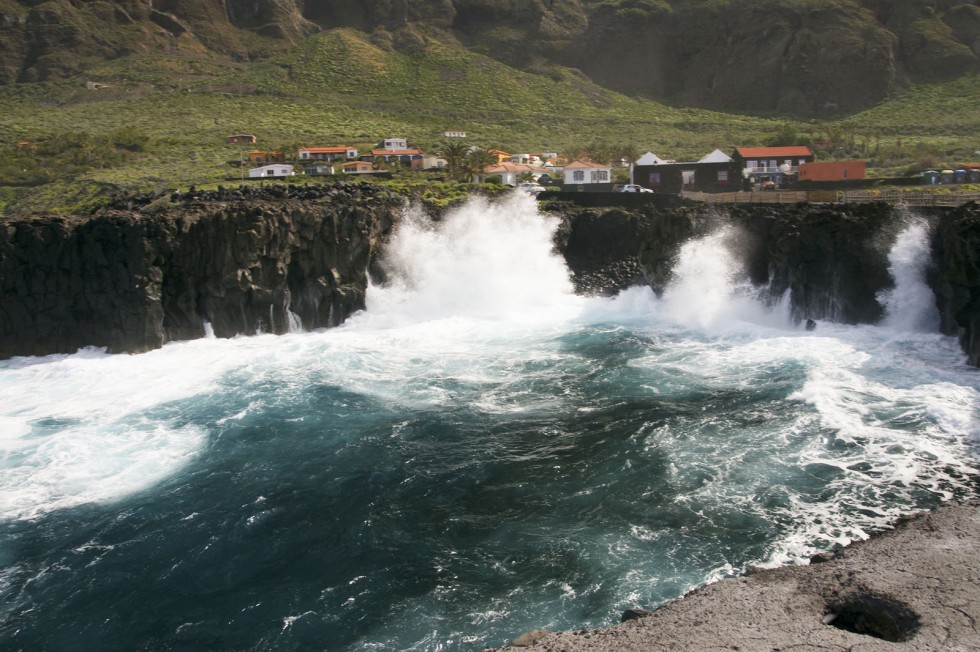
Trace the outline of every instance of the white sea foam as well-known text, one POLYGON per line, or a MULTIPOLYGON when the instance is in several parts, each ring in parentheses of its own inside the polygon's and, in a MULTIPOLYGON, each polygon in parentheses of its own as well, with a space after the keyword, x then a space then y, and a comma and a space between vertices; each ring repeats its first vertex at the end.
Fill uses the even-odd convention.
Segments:
POLYGON ((725 227, 705 237, 689 241, 681 247, 674 270, 674 278, 662 295, 662 311, 670 321, 683 326, 711 332, 724 331, 737 324, 750 323, 784 327, 789 324, 785 304, 778 304, 775 310, 759 303, 756 289, 749 284, 743 269, 727 244, 733 237, 733 227, 725 227))
POLYGON ((14 359, 0 363, 0 487, 0 518, 32 518, 55 509, 116 499, 158 482, 191 459, 206 436, 197 426, 176 424, 168 416, 152 417, 153 408, 213 389, 215 379, 233 362, 213 343, 202 341, 175 345, 140 356, 112 355, 89 349, 74 355, 14 359))
POLYGON ((883 325, 894 329, 906 331, 933 332, 938 329, 939 319, 934 296, 926 281, 926 270, 930 260, 929 227, 923 219, 912 219, 899 234, 889 254, 889 271, 895 282, 894 288, 880 293, 878 298, 885 308, 886 314, 883 325))

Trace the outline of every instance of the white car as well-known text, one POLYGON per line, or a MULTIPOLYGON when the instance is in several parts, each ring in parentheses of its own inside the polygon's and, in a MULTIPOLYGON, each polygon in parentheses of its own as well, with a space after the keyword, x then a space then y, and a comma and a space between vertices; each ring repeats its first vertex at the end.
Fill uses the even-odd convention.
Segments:
POLYGON ((521 183, 516 187, 520 190, 536 195, 539 193, 546 191, 545 187, 539 184, 535 183, 521 183))
POLYGON ((654 191, 643 187, 637 184, 624 184, 620 189, 619 187, 619 192, 651 193, 654 191))

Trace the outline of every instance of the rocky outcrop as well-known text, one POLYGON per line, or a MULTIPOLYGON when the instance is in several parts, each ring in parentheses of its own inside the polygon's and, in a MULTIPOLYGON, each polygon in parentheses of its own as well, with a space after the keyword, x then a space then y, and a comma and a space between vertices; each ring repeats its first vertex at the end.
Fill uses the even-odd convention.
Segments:
POLYGON ((894 529, 813 560, 810 565, 755 570, 743 577, 728 579, 702 587, 650 614, 609 628, 550 633, 540 630, 519 638, 503 649, 533 652, 635 652, 653 650, 930 650, 964 650, 980 648, 980 637, 976 625, 980 612, 975 585, 980 576, 977 554, 980 550, 980 504, 974 502, 950 504, 896 523, 894 529))
MULTIPOLYGON (((903 215, 890 205, 880 203, 847 205, 743 206, 718 207, 690 206, 663 210, 563 209, 564 221, 557 237, 579 292, 608 295, 634 284, 647 284, 659 295, 670 281, 677 250, 688 239, 727 225, 735 226, 729 242, 741 259, 746 274, 764 299, 775 301, 788 294, 792 316, 797 320, 827 320, 842 323, 876 323, 885 315, 877 296, 895 284, 888 270, 888 253, 898 230, 903 226, 903 215)), ((959 337, 971 365, 980 366, 980 208, 974 203, 957 209, 937 209, 925 216, 934 224, 933 261, 929 280, 937 298, 944 333, 959 337)))
POLYGON ((948 213, 936 225, 934 241, 934 267, 931 284, 936 294, 941 321, 941 329, 945 334, 958 336, 971 365, 980 367, 980 205, 972 203, 948 213))
MULTIPOLYGON (((41 216, 4 221, 0 230, 0 358, 73 351, 82 346, 105 346, 111 351, 145 351, 169 341, 202 337, 208 323, 217 337, 290 330, 290 319, 309 329, 336 325, 364 305, 369 269, 380 254, 385 237, 398 218, 401 200, 370 187, 336 185, 316 188, 275 186, 259 191, 248 188, 191 193, 153 201, 149 196, 120 197, 106 213, 88 218, 41 216)), ((659 208, 578 208, 557 204, 550 206, 562 219, 554 241, 566 260, 578 293, 607 295, 641 283, 661 294, 670 282, 679 249, 687 240, 730 225, 730 244, 762 299, 778 300, 788 294, 794 318, 873 324, 883 316, 878 293, 893 286, 886 255, 903 220, 889 205, 734 206, 724 210, 691 204, 659 208)), ((945 333, 959 337, 972 365, 980 366, 980 207, 973 204, 957 209, 939 209, 929 217, 934 224, 933 263, 930 276, 945 333)))
POLYGON ((305 329, 337 325, 363 306, 369 267, 384 237, 397 218, 398 206, 381 198, 364 207, 364 198, 339 190, 324 199, 312 201, 286 198, 278 200, 182 201, 151 205, 141 211, 113 211, 91 218, 43 216, 0 222, 0 358, 74 351, 83 346, 105 346, 112 352, 139 352, 159 347, 167 341, 203 337, 208 323, 216 336, 289 331, 291 318, 300 320, 305 329))

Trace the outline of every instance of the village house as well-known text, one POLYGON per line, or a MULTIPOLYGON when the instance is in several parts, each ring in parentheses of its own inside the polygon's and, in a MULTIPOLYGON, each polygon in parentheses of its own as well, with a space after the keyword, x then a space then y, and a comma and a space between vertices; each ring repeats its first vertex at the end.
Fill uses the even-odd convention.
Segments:
POLYGON ((541 176, 548 173, 548 169, 539 165, 531 165, 516 163, 506 161, 495 165, 487 166, 484 170, 484 175, 487 176, 495 175, 499 176, 503 185, 517 186, 522 175, 529 174, 536 183, 541 176))
POLYGON ((684 189, 705 192, 726 192, 740 189, 741 177, 737 167, 732 158, 717 148, 697 161, 681 162, 668 161, 648 152, 638 159, 632 169, 632 182, 659 193, 678 194, 684 189))
POLYGON ((343 164, 342 169, 344 174, 358 174, 373 173, 373 167, 371 163, 366 161, 352 161, 343 164))
POLYGON ((446 159, 436 154, 426 154, 423 158, 423 169, 428 170, 443 170, 448 164, 446 159))
POLYGON ((255 179, 258 178, 281 178, 295 175, 294 169, 292 165, 284 164, 272 164, 250 169, 249 170, 249 178, 255 179))
POLYGON ((352 160, 358 158, 358 152, 357 148, 348 146, 330 146, 328 147, 312 147, 302 148, 298 150, 298 158, 301 160, 314 160, 333 161, 352 160))
POLYGON ((226 140, 228 144, 253 144, 257 142, 257 139, 255 135, 247 134, 237 134, 228 136, 226 140))
POLYGON ((424 155, 421 149, 415 148, 409 148, 405 149, 372 149, 370 156, 361 157, 362 161, 367 161, 371 162, 381 160, 390 163, 398 163, 404 165, 409 166, 413 169, 422 169, 424 164, 424 155))
POLYGON ((333 165, 323 164, 305 165, 303 169, 305 174, 309 176, 327 176, 335 174, 335 169, 333 165))
POLYGON ((420 148, 409 148, 405 138, 387 138, 382 141, 380 148, 372 149, 370 155, 360 157, 362 161, 374 162, 379 160, 388 163, 398 163, 409 167, 414 170, 421 170, 424 165, 424 154, 420 148))
POLYGON ((442 132, 442 136, 449 138, 466 138, 466 132, 461 130, 454 130, 450 129, 442 132))
POLYGON ((255 150, 248 153, 248 161, 252 164, 260 164, 281 163, 285 161, 285 157, 282 151, 265 151, 255 150))
POLYGON ((564 189, 575 191, 611 191, 611 166, 587 161, 576 161, 564 166, 564 189))
MULTIPOLYGON (((496 149, 488 149, 487 152, 497 158, 497 163, 502 163, 509 160, 512 155, 502 150, 496 149)), ((479 148, 474 147, 469 150, 474 151, 479 148)))
POLYGON ((782 146, 778 147, 740 147, 735 149, 732 158, 737 165, 741 178, 749 184, 758 185, 765 182, 772 182, 778 185, 785 183, 787 175, 797 173, 800 165, 814 161, 814 155, 808 146, 782 146))

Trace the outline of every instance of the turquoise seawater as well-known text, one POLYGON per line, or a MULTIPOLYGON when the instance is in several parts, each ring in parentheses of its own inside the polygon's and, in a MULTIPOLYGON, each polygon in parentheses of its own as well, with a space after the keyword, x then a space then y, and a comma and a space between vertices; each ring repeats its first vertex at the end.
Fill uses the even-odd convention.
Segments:
POLYGON ((629 606, 654 607, 700 585, 755 565, 805 561, 813 552, 867 537, 898 515, 973 494, 980 417, 980 374, 968 367, 956 341, 931 332, 934 315, 921 283, 923 227, 912 225, 893 246, 895 290, 880 298, 891 311, 883 326, 848 327, 825 322, 808 332, 788 321, 784 305, 763 306, 726 250, 726 229, 684 247, 675 267, 676 281, 661 298, 640 287, 613 298, 577 298, 550 241, 554 224, 536 214, 533 201, 518 198, 498 204, 472 203, 434 229, 421 220, 406 220, 387 255, 391 285, 370 290, 368 309, 340 328, 309 333, 176 343, 143 355, 108 355, 101 351, 0 362, 0 650, 479 650, 535 628, 568 629, 613 624, 629 606))

